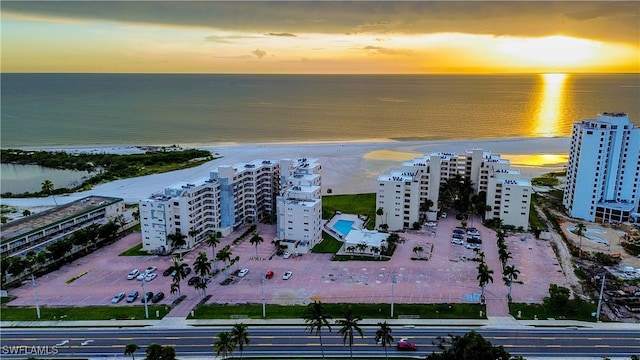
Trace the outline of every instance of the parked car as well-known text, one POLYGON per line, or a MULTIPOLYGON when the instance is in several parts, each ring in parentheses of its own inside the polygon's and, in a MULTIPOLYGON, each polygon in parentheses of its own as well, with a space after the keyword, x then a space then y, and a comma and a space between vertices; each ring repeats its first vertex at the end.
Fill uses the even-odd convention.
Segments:
POLYGON ((447 213, 446 212, 442 212, 441 214, 441 218, 447 218, 447 213))
POLYGON ((287 259, 291 257, 291 253, 289 252, 285 252, 283 256, 284 259, 287 259))
POLYGON ((466 247, 468 249, 474 250, 476 249, 480 249, 480 245, 478 244, 467 244, 466 247))
POLYGON ((417 349, 416 344, 409 341, 409 340, 402 338, 397 343, 397 350, 402 351, 416 351, 417 349))
POLYGON ((466 243, 463 240, 454 238, 455 239, 452 239, 451 243, 454 244, 459 245, 463 245, 466 243))
POLYGON ((151 298, 151 302, 154 303, 156 303, 162 300, 165 296, 166 295, 162 292, 158 292, 151 298))
POLYGON ((437 225, 438 224, 434 221, 428 221, 424 224, 428 227, 436 227, 437 225))
POLYGON ((147 274, 145 273, 141 273, 135 278, 139 281, 145 280, 143 279, 145 278, 147 274))
POLYGON ((464 235, 465 233, 463 229, 461 229, 457 228, 453 230, 453 233, 456 234, 460 235, 464 235))
POLYGON ((479 237, 473 236, 467 238, 467 242, 470 243, 477 244, 481 244, 482 242, 482 241, 479 237))
POLYGON ((452 233, 452 238, 456 239, 460 239, 463 240, 464 238, 464 236, 458 233, 454 233, 453 235, 452 233))
POLYGON ((146 298, 147 303, 150 302, 154 295, 153 292, 146 292, 141 298, 141 302, 144 303, 146 298))
POLYGON ((267 271, 265 275, 266 280, 267 279, 269 279, 273 278, 274 274, 274 272, 272 271, 267 271))
POLYGON ((118 303, 124 298, 125 294, 124 292, 120 292, 116 294, 115 294, 111 301, 114 304, 118 303))
POLYGON ((292 276, 292 272, 290 271, 286 271, 283 275, 283 279, 286 280, 287 280, 292 276))
POLYGON ((128 303, 131 303, 135 301, 138 298, 139 294, 137 290, 134 290, 130 292, 126 299, 127 304, 128 303))
POLYGON ((128 273, 127 278, 128 280, 132 280, 136 278, 139 274, 140 273, 138 269, 133 269, 132 271, 128 273))
POLYGON ((144 279, 145 282, 149 282, 153 280, 157 277, 157 274, 155 273, 150 273, 146 275, 144 279))
POLYGON ((157 268, 156 266, 149 266, 149 267, 145 269, 145 274, 147 274, 155 272, 157 268))
POLYGON ((468 228, 467 231, 467 235, 472 236, 480 236, 480 235, 479 231, 475 228, 468 228))
POLYGON ((166 276, 164 277, 171 275, 173 276, 174 272, 175 274, 175 269, 174 271, 171 267, 167 269, 163 272, 163 276, 166 276))
POLYGON ((245 268, 241 270, 240 270, 238 274, 239 277, 243 277, 247 275, 249 271, 249 269, 245 268))
MULTIPOLYGON (((188 267, 183 267, 182 269, 184 277, 188 276, 192 271, 192 269, 191 268, 187 266, 188 267)), ((170 272, 170 276, 174 277, 177 271, 175 269, 170 272)))
POLYGON ((196 283, 200 282, 200 277, 198 276, 194 276, 188 280, 188 285, 191 286, 195 285, 196 283))

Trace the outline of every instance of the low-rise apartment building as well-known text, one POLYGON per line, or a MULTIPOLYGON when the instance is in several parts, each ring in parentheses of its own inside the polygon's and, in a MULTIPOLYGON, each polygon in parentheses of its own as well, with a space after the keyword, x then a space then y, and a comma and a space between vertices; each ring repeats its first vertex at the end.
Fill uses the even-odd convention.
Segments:
POLYGON ((84 198, 5 224, 0 225, 1 242, 0 247, 0 254, 10 256, 22 256, 31 251, 38 252, 50 244, 67 237, 79 230, 94 224, 105 224, 109 221, 114 220, 125 213, 124 199, 101 196, 89 196, 84 198))

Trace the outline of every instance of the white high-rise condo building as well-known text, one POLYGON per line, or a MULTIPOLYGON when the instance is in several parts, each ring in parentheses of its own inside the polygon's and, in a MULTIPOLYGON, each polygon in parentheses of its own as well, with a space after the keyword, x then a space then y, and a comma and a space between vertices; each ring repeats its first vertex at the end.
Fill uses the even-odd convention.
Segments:
POLYGON ((280 214, 288 214, 279 210, 280 203, 289 202, 288 206, 296 216, 306 214, 289 227, 291 231, 281 234, 293 242, 294 246, 300 246, 299 252, 306 252, 308 244, 314 245, 321 237, 321 189, 320 164, 314 159, 285 159, 281 161, 255 160, 251 162, 221 166, 211 172, 209 178, 175 184, 165 188, 164 192, 152 195, 148 198, 140 201, 140 214, 143 249, 150 251, 167 252, 176 247, 170 243, 169 236, 178 233, 184 235, 186 244, 183 248, 188 249, 205 240, 211 232, 220 232, 222 236, 226 236, 243 225, 257 223, 261 221, 281 223, 280 214))
POLYGON ((280 161, 281 171, 281 195, 277 197, 277 237, 281 245, 286 245, 288 250, 299 254, 306 253, 316 244, 322 240, 322 212, 321 189, 321 164, 315 159, 300 158, 296 159, 284 159, 280 161))
POLYGON ((635 127, 626 113, 601 113, 594 119, 588 119, 574 123, 573 127, 563 203, 569 215, 575 218, 598 222, 637 222, 640 216, 639 211, 640 147, 640 129, 635 127))
POLYGON ((529 180, 521 179, 519 170, 511 169, 509 161, 482 149, 473 149, 462 155, 450 152, 436 152, 411 160, 403 162, 401 169, 392 171, 388 174, 383 174, 378 177, 377 208, 383 210, 376 218, 376 224, 387 224, 389 230, 398 230, 412 227, 414 223, 433 218, 440 207, 439 197, 440 185, 457 176, 469 180, 475 193, 484 192, 487 196, 485 218, 502 220, 505 225, 527 228, 531 193, 531 184, 529 180))

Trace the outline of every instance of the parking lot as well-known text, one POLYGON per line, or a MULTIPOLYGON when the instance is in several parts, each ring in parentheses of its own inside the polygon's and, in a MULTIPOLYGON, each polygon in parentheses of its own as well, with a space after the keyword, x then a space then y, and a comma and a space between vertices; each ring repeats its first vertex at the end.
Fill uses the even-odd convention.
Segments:
MULTIPOLYGON (((452 215, 439 221, 435 228, 401 234, 402 240, 390 261, 331 261, 331 254, 306 254, 285 259, 274 255, 275 248, 271 241, 275 235, 275 228, 260 224, 258 230, 265 241, 258 246, 258 253, 247 237, 241 244, 231 246, 232 257, 240 256, 240 261, 231 271, 246 268, 250 271, 243 277, 234 277, 229 285, 220 284, 227 276, 220 272, 208 285, 207 294, 211 296, 209 303, 228 304, 260 303, 262 291, 268 304, 306 304, 313 301, 356 303, 443 303, 478 302, 481 290, 476 278, 478 262, 469 260, 477 255, 464 245, 451 244, 453 231, 461 223, 452 215), (427 250, 421 255, 429 260, 410 260, 417 255, 412 251, 418 245, 427 250), (289 280, 282 279, 285 271, 292 271, 289 280), (271 279, 264 279, 268 270, 275 274, 271 279)), ((140 242, 140 233, 127 236, 110 246, 37 279, 37 289, 40 305, 67 306, 109 305, 117 306, 140 305, 140 299, 130 304, 124 301, 111 305, 111 299, 118 292, 142 291, 141 280, 127 280, 127 275, 134 267, 142 271, 149 266, 157 266, 158 277, 145 284, 146 291, 163 292, 167 295, 160 303, 169 304, 175 297, 169 293, 172 278, 161 274, 172 264, 171 257, 151 256, 126 257, 117 255, 140 242)), ((565 279, 549 242, 514 234, 505 240, 513 257, 511 261, 520 271, 518 282, 513 287, 513 301, 518 302, 540 302, 547 295, 550 282, 565 285, 565 279)), ((487 310, 490 315, 506 315, 506 300, 508 288, 503 282, 498 257, 495 232, 482 226, 479 219, 469 221, 468 226, 477 228, 482 240, 481 249, 485 254, 485 260, 493 272, 494 283, 489 283, 486 290, 487 310)), ((7 304, 13 306, 34 306, 34 291, 29 283, 9 291, 18 298, 7 304)), ((185 255, 184 260, 191 268, 199 252, 205 251, 211 259, 211 248, 203 244, 185 255)), ((200 294, 184 280, 180 291, 190 299, 199 299, 200 294)), ((218 250, 228 244, 246 229, 221 240, 218 250)))

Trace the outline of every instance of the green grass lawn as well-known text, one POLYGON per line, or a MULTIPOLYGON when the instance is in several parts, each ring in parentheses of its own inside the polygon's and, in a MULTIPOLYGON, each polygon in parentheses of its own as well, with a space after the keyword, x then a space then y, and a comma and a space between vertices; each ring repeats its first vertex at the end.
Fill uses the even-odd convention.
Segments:
POLYGON ((597 306, 588 302, 574 300, 567 305, 566 305, 564 310, 560 310, 548 307, 543 304, 512 303, 509 305, 510 313, 513 317, 519 320, 534 320, 536 316, 540 320, 544 320, 551 318, 558 320, 562 320, 595 321, 595 317, 591 314, 596 311, 597 306), (521 317, 518 319, 518 311, 521 311, 521 317))
POLYGON ((323 241, 315 245, 312 250, 312 253, 330 253, 334 254, 342 247, 343 243, 335 239, 327 233, 323 231, 322 236, 323 234, 323 241))
MULTIPOLYGON (((108 320, 112 319, 123 320, 136 319, 141 320, 145 318, 145 312, 143 304, 134 306, 103 306, 81 307, 40 307, 41 316, 40 321, 61 320, 69 321, 80 320, 108 320)), ((5 321, 38 321, 36 307, 2 307, 0 314, 0 320, 5 321)), ((158 305, 149 305, 149 319, 160 319, 166 315, 170 309, 168 306, 158 305), (156 311, 159 311, 159 317, 156 317, 156 311)))
MULTIPOLYGON (((480 311, 484 312, 482 319, 486 318, 486 309, 484 305, 476 304, 394 304, 394 317, 401 315, 414 315, 424 319, 481 319, 480 311)), ((194 319, 229 319, 233 316, 245 315, 249 318, 262 318, 262 304, 250 304, 248 305, 210 305, 200 306, 196 309, 194 319)), ((366 319, 390 319, 390 304, 334 304, 324 303, 323 306, 326 313, 336 319, 341 319, 344 309, 351 305, 355 313, 366 319)), ((288 306, 266 305, 266 319, 302 319, 306 316, 308 306, 294 305, 288 306)))
POLYGON ((376 193, 370 193, 366 194, 344 195, 322 196, 323 210, 322 218, 328 220, 334 215, 337 210, 347 214, 359 214, 368 216, 370 220, 367 224, 367 229, 374 229, 375 225, 375 213, 376 193))
POLYGON ((119 256, 147 256, 151 255, 146 251, 142 251, 142 243, 140 243, 129 249, 119 254, 119 256))

